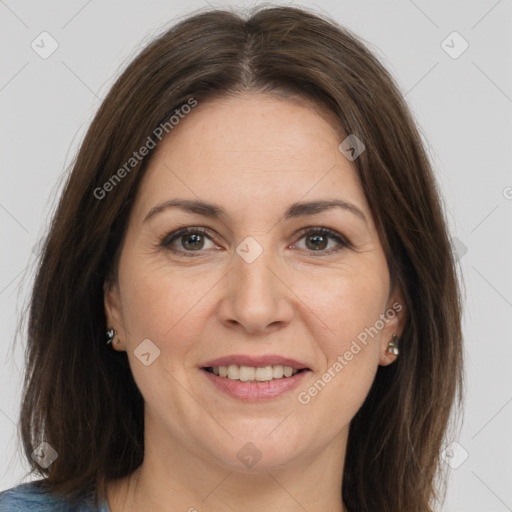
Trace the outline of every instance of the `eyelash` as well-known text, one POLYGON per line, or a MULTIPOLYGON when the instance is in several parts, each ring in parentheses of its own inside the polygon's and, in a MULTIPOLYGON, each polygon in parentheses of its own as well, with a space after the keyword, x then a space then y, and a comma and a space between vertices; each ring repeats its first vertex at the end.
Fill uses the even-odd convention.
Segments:
MULTIPOLYGON (((340 244, 340 247, 328 251, 324 250, 320 250, 316 251, 306 250, 309 255, 316 257, 324 257, 336 253, 344 248, 351 248, 352 244, 344 237, 337 232, 331 229, 323 227, 309 227, 301 230, 299 240, 310 234, 320 234, 331 238, 340 244)), ((203 234, 213 242, 211 238, 208 234, 208 229, 199 227, 186 227, 170 233, 161 238, 160 242, 160 246, 165 248, 176 254, 181 255, 188 255, 184 257, 199 257, 199 254, 195 255, 194 252, 199 253, 203 251, 188 251, 172 249, 170 246, 175 240, 185 235, 192 234, 203 234)))

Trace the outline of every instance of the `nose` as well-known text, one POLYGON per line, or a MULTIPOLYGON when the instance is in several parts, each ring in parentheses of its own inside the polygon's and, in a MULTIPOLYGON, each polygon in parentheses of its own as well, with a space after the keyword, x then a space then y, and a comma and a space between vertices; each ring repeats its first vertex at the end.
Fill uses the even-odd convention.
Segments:
POLYGON ((293 294, 288 283, 285 269, 272 254, 270 250, 264 250, 256 260, 249 263, 237 254, 235 254, 232 268, 227 272, 224 293, 218 311, 221 321, 229 327, 251 334, 268 334, 289 324, 293 316, 293 294))

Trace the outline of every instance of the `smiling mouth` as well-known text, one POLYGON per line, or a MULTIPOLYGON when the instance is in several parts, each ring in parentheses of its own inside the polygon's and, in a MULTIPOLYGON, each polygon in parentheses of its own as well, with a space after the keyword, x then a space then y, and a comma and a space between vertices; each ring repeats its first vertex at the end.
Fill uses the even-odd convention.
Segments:
POLYGON ((282 379, 286 379, 304 371, 310 371, 306 368, 296 369, 289 366, 279 365, 270 365, 262 367, 256 367, 233 365, 228 366, 208 367, 203 367, 202 369, 221 378, 225 378, 231 380, 238 380, 242 382, 262 382, 282 379))

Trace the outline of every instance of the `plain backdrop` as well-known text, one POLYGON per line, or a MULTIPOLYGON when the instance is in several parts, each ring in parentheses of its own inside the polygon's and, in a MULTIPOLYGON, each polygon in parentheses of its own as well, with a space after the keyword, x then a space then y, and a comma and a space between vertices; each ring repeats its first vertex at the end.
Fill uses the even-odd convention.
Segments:
MULTIPOLYGON (((298 4, 328 15, 363 38, 397 80, 419 124, 437 174, 465 287, 464 323, 467 395, 464 419, 460 433, 447 440, 447 461, 452 467, 448 496, 443 510, 453 512, 504 512, 512 510, 512 371, 511 319, 512 315, 512 175, 510 162, 512 103, 512 5, 510 0, 446 1, 405 0, 391 1, 320 0, 298 4)), ((155 0, 139 1, 59 0, 51 2, 0 0, 0 145, 0 325, 2 334, 0 344, 0 491, 22 482, 26 469, 16 440, 24 349, 23 337, 13 343, 16 326, 29 290, 40 239, 76 150, 98 106, 116 77, 138 50, 148 41, 191 11, 208 5, 199 1, 155 0), (50 56, 40 54, 53 48, 59 45, 50 56)), ((212 7, 244 7, 255 3, 211 2, 212 7)))

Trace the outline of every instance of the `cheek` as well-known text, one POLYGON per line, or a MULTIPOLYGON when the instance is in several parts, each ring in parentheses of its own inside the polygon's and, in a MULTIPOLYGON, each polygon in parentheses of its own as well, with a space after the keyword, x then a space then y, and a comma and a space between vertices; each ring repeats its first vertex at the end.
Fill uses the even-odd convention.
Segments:
MULTIPOLYGON (((308 314, 310 329, 314 334, 316 344, 319 349, 322 366, 308 387, 300 389, 299 402, 308 408, 309 403, 316 411, 323 411, 325 425, 330 424, 333 430, 349 422, 363 403, 372 384, 378 367, 380 351, 380 330, 376 335, 373 329, 384 311, 388 290, 387 274, 369 264, 364 266, 339 269, 323 276, 317 275, 317 280, 307 279, 302 281, 306 307, 303 308, 303 315, 308 314)), ((304 421, 308 421, 306 413, 304 421)))
POLYGON ((214 287, 219 278, 206 272, 201 275, 196 272, 187 272, 187 270, 171 270, 164 264, 145 261, 125 266, 123 297, 123 316, 129 338, 128 341, 132 349, 145 338, 149 338, 160 348, 162 355, 170 357, 168 363, 172 366, 174 356, 181 355, 193 346, 202 330, 206 315, 207 295, 209 290, 214 287))
POLYGON ((333 270, 317 275, 313 278, 308 276, 300 278, 301 285, 301 297, 304 303, 316 317, 322 332, 333 349, 343 349, 346 344, 370 327, 374 326, 385 309, 389 283, 385 272, 381 272, 370 265, 333 270))
POLYGON ((375 325, 379 325, 380 314, 384 313, 389 283, 385 269, 372 264, 333 274, 333 279, 324 281, 324 286, 317 289, 317 293, 310 296, 315 312, 328 327, 323 329, 322 335, 317 338, 317 344, 321 349, 325 358, 325 364, 310 387, 303 390, 299 401, 303 404, 309 403, 324 412, 326 425, 332 423, 332 428, 349 422, 363 403, 373 383, 378 366, 380 349, 380 331, 375 331, 375 325))
POLYGON ((162 264, 154 265, 147 261, 136 266, 134 262, 124 267, 122 278, 124 283, 123 294, 123 317, 127 332, 127 349, 133 376, 148 406, 157 414, 167 410, 182 410, 188 396, 182 397, 179 382, 185 382, 188 361, 197 344, 204 322, 204 296, 214 283, 211 278, 190 277, 179 271, 171 272, 162 264), (148 338, 159 350, 154 362, 147 366, 141 363, 137 356, 139 344, 148 338))
POLYGON ((309 314, 310 331, 314 333, 316 345, 320 353, 321 367, 307 385, 298 390, 297 395, 300 416, 308 427, 315 430, 321 422, 322 429, 334 436, 341 426, 348 424, 362 405, 373 383, 379 362, 379 335, 372 336, 368 334, 370 328, 374 326, 383 310, 387 292, 384 286, 373 279, 362 279, 360 275, 344 276, 332 281, 320 291, 309 295, 307 303, 311 310, 309 314), (319 423, 317 415, 323 418, 319 423), (312 328, 314 323, 318 328, 312 328))

